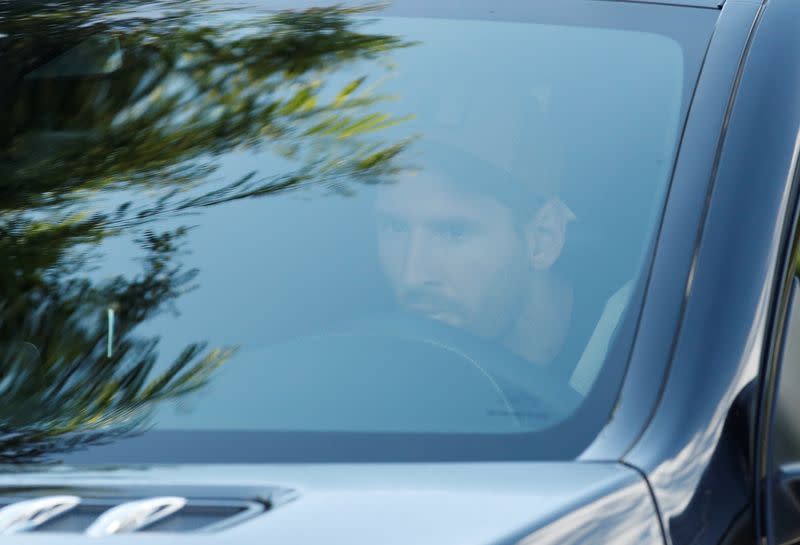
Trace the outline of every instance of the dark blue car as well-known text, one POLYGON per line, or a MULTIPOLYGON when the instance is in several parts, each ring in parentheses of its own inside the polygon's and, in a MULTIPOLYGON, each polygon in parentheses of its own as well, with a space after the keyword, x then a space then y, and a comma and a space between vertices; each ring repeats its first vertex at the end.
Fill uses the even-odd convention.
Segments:
POLYGON ((643 544, 793 544, 800 540, 800 297, 797 275, 800 138, 800 3, 796 0, 439 0, 397 0, 389 4, 207 0, 18 0, 0 3, 0 529, 3 543, 215 543, 436 545, 643 544))

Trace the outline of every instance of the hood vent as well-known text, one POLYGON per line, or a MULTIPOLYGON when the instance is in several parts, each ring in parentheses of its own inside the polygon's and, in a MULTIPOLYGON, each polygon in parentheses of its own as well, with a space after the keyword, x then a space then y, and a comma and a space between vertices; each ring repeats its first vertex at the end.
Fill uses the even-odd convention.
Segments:
POLYGON ((123 503, 106 511, 88 527, 85 533, 92 537, 102 537, 122 533, 131 533, 151 525, 180 511, 186 504, 186 499, 181 497, 161 497, 123 503))
POLYGON ((78 496, 49 496, 47 497, 20 501, 3 507, 0 511, 0 535, 5 535, 23 532, 34 529, 72 509, 81 502, 78 496))
POLYGON ((221 500, 165 496, 130 499, 54 495, 36 498, 0 498, 0 535, 28 532, 44 532, 81 533, 93 537, 97 537, 136 532, 184 532, 220 530, 266 511, 270 507, 268 502, 237 500, 221 500))

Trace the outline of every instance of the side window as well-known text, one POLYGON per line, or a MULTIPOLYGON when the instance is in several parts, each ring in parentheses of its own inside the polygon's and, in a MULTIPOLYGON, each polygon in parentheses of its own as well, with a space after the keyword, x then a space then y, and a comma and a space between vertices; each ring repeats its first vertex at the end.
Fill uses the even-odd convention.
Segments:
POLYGON ((800 282, 796 275, 792 284, 790 300, 785 326, 784 342, 779 371, 771 434, 770 466, 771 472, 766 488, 768 505, 764 512, 766 518, 768 541, 769 545, 785 545, 797 543, 800 539, 800 282))
POLYGON ((793 280, 792 291, 789 311, 787 315, 785 342, 782 356, 778 382, 778 395, 775 407, 772 436, 772 457, 773 467, 778 468, 784 465, 794 463, 800 463, 800 281, 796 275, 793 280))

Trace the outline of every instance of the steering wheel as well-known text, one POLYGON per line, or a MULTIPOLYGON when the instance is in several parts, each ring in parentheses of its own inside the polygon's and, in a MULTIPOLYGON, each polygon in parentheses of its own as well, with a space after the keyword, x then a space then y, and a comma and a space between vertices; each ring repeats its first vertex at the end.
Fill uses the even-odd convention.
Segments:
POLYGON ((520 358, 501 347, 434 320, 401 312, 370 317, 333 330, 256 350, 245 350, 224 366, 222 370, 195 399, 190 399, 182 414, 162 410, 156 421, 161 427, 289 430, 442 433, 491 433, 529 431, 545 428, 566 416, 579 400, 578 395, 550 371, 520 358))
POLYGON ((523 359, 497 343, 478 338, 462 329, 456 328, 436 320, 409 313, 399 312, 373 316, 350 327, 354 335, 381 337, 387 339, 401 339, 407 342, 431 346, 458 359, 461 366, 469 366, 488 381, 503 401, 509 413, 525 419, 526 414, 529 418, 543 417, 545 412, 552 416, 559 416, 574 408, 581 398, 559 375, 552 370, 523 359))

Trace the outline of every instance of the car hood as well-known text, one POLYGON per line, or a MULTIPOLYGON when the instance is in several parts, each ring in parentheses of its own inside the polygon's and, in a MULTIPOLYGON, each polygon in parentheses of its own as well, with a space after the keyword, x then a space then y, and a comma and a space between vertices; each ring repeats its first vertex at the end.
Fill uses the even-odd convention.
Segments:
POLYGON ((109 541, 116 543, 246 543, 257 537, 258 542, 286 545, 320 543, 326 544, 477 545, 524 542, 549 543, 607 542, 613 536, 616 543, 661 543, 661 537, 657 517, 645 482, 635 470, 617 463, 568 463, 527 463, 256 465, 158 466, 102 468, 55 467, 46 471, 8 471, 0 476, 0 494, 47 494, 68 492, 81 496, 85 491, 102 489, 112 493, 159 489, 162 493, 181 494, 190 489, 206 497, 229 494, 233 491, 268 498, 273 507, 264 513, 215 532, 169 533, 143 532, 92 539, 80 534, 33 532, 2 537, 5 545, 45 543, 82 544, 109 541))

